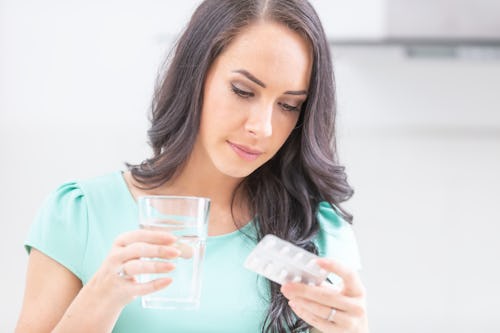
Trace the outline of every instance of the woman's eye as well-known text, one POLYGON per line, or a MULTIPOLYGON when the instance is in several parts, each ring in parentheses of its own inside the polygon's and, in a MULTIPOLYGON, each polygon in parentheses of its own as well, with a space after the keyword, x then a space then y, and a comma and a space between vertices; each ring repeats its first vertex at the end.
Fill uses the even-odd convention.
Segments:
POLYGON ((296 112, 300 111, 300 105, 298 106, 293 106, 285 103, 279 102, 278 101, 278 105, 279 105, 286 111, 292 111, 296 112))
POLYGON ((241 89, 240 89, 233 84, 231 84, 232 90, 234 93, 240 97, 245 98, 253 97, 255 95, 251 92, 245 91, 241 89))

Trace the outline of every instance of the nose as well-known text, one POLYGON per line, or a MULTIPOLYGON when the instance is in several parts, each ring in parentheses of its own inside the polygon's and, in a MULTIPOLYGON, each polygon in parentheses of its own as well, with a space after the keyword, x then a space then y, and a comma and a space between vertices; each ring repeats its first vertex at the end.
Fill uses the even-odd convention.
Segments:
POLYGON ((272 135, 272 124, 273 104, 263 107, 261 106, 251 109, 245 123, 245 130, 251 134, 256 137, 268 137, 272 135))

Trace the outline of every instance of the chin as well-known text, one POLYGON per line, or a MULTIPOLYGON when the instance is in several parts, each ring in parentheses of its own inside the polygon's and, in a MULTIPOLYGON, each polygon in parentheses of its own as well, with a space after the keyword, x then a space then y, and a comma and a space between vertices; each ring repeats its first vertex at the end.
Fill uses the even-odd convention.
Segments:
POLYGON ((232 154, 228 156, 226 155, 212 156, 211 160, 215 169, 222 174, 229 177, 234 178, 245 178, 251 174, 257 169, 267 162, 267 156, 263 156, 253 161, 245 161, 237 157, 232 154))
POLYGON ((244 178, 252 173, 261 166, 261 163, 238 163, 234 161, 221 160, 219 161, 213 161, 216 169, 222 174, 229 177, 234 178, 244 178))
POLYGON ((223 174, 229 177, 236 178, 244 178, 251 174, 256 169, 254 168, 250 169, 244 168, 236 168, 222 167, 217 169, 223 174))

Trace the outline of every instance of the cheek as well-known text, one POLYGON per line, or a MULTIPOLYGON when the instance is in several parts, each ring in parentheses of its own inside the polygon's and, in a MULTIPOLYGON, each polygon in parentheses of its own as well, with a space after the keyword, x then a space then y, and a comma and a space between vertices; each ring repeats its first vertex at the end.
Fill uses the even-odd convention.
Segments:
POLYGON ((238 105, 229 97, 220 93, 217 97, 209 96, 205 99, 202 111, 200 129, 200 133, 206 143, 217 144, 224 140, 232 133, 241 126, 241 120, 238 112, 238 105))
POLYGON ((273 121, 273 133, 279 143, 283 144, 296 126, 299 118, 299 113, 294 113, 288 114, 278 110, 276 113, 277 115, 273 121))
POLYGON ((205 91, 204 98, 203 115, 211 122, 220 125, 230 119, 231 115, 233 117, 237 115, 238 105, 237 101, 235 101, 234 94, 228 89, 224 83, 214 80, 205 91))
POLYGON ((203 108, 202 113, 202 128, 213 133, 218 134, 223 134, 223 131, 227 129, 233 128, 238 122, 236 111, 237 111, 236 106, 231 103, 224 100, 224 98, 219 98, 211 101, 203 108))

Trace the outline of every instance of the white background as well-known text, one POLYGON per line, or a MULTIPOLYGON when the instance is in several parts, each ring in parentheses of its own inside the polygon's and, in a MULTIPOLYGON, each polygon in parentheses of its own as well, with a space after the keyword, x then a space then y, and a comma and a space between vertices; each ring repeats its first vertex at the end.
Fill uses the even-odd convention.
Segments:
MULTIPOLYGON (((364 267, 362 277, 368 290, 368 309, 372 332, 390 333, 411 332, 500 332, 499 252, 500 213, 497 207, 500 197, 500 60, 446 59, 407 59, 399 49, 366 48, 360 49, 333 48, 339 100, 339 151, 356 194, 347 206, 353 214, 364 267)), ((0 205, 2 229, 0 248, 2 271, 0 290, 0 332, 12 332, 21 306, 27 257, 22 245, 37 210, 45 196, 63 181, 94 176, 124 168, 123 161, 139 162, 150 153, 146 143, 147 113, 157 71, 172 39, 182 28, 197 1, 31 1, 0 0, 0 205)), ((378 34, 383 28, 382 1, 317 1, 326 29, 345 36, 378 34)))

